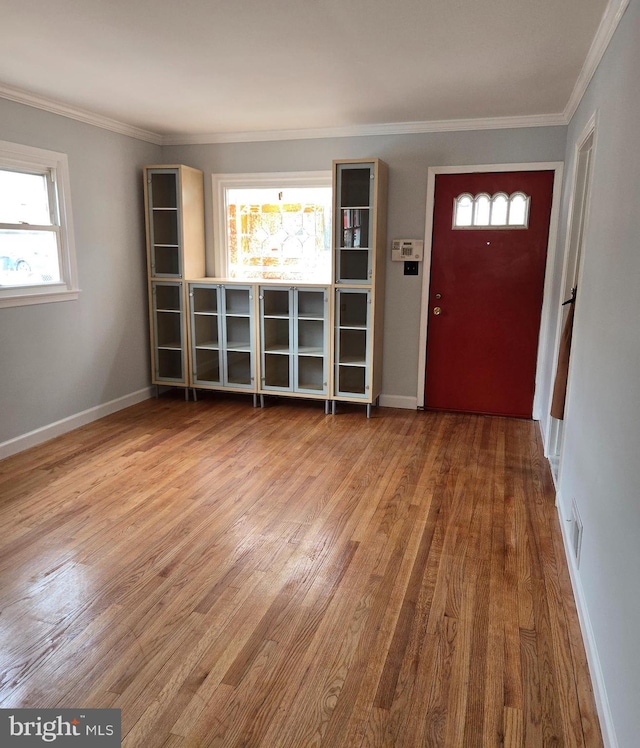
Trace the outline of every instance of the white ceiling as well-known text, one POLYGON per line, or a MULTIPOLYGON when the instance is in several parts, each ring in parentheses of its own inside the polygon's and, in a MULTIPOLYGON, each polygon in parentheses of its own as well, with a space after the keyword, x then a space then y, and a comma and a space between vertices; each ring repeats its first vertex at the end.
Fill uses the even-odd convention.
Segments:
POLYGON ((155 133, 175 142, 229 136, 235 133, 370 127, 387 124, 559 115, 565 111, 607 6, 605 0, 311 0, 0 0, 0 96, 15 88, 68 107, 81 109, 155 133))

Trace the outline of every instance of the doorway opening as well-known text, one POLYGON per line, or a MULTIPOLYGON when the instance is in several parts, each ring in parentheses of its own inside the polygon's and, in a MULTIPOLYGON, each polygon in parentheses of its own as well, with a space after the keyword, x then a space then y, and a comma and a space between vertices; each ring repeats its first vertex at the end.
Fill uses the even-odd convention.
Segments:
MULTIPOLYGON (((573 196, 570 207, 567 231, 567 241, 561 288, 562 301, 566 309, 571 303, 576 309, 579 303, 579 290, 585 235, 588 221, 593 165, 596 126, 595 117, 590 120, 585 130, 583 136, 578 142, 576 152, 573 196)), ((557 486, 560 474, 562 450, 566 416, 566 410, 563 419, 550 416, 546 439, 547 454, 554 480, 557 486)), ((558 369, 562 334, 568 312, 559 315, 554 348, 555 354, 554 374, 558 369)), ((570 385, 570 367, 564 388, 565 399, 570 385)))

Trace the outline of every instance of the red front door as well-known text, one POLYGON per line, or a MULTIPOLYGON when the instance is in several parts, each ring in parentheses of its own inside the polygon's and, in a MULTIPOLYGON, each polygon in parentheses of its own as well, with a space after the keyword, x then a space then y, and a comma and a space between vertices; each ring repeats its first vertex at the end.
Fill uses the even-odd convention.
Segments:
MULTIPOLYGON (((550 171, 440 175, 436 177, 430 288, 425 403, 425 408, 531 418, 532 410, 554 173, 550 171), (499 193, 511 196, 519 191, 529 197, 528 227, 457 227, 453 225, 454 201, 465 193, 473 197, 484 194, 492 197, 499 193)), ((486 197, 478 203, 479 219, 486 222, 486 197)), ((469 211, 460 215, 463 222, 468 220, 469 211)))

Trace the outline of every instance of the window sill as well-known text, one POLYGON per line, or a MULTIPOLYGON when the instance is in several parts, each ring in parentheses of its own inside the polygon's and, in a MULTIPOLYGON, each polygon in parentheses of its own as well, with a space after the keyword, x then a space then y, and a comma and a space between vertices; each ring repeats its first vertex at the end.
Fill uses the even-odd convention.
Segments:
POLYGON ((70 290, 66 289, 55 290, 50 288, 39 290, 35 290, 25 293, 25 288, 17 289, 15 293, 7 292, 0 292, 0 308, 59 302, 77 300, 80 293, 80 289, 74 289, 70 290))

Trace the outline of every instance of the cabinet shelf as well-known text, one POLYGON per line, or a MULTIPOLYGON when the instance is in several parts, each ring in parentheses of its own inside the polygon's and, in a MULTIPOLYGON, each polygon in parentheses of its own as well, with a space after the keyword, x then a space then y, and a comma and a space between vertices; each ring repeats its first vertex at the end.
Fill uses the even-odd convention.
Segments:
POLYGON ((217 341, 212 340, 208 341, 197 342, 195 346, 196 349, 211 350, 219 350, 220 347, 217 341))
POLYGON ((290 350, 288 344, 283 344, 279 345, 275 343, 264 348, 265 353, 269 353, 280 354, 284 353, 289 354, 290 350))
POLYGON ((324 349, 320 347, 306 346, 298 346, 298 354, 302 356, 311 357, 320 357, 324 355, 324 349))
POLYGON ((180 351, 182 348, 181 342, 179 341, 174 341, 158 344, 157 348, 163 350, 176 350, 180 351))
POLYGON ((320 382, 307 382, 298 380, 298 387, 300 391, 316 391, 321 393, 324 389, 324 383, 320 382))
POLYGON ((251 344, 247 341, 229 341, 226 343, 226 347, 228 350, 241 351, 247 352, 251 351, 251 344))

